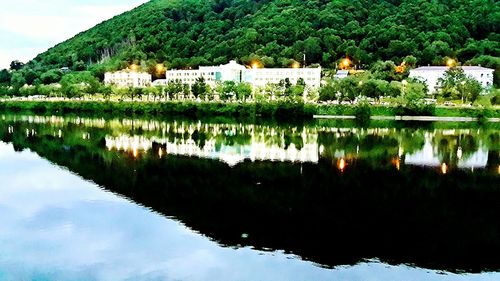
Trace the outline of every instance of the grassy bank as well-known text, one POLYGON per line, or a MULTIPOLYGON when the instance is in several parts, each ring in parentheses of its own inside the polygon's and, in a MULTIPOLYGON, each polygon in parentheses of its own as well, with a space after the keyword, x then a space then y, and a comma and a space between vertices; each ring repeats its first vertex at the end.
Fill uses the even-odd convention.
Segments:
MULTIPOLYGON (((261 117, 284 120, 303 119, 308 119, 315 115, 357 115, 358 107, 350 105, 324 105, 277 103, 225 103, 203 102, 122 102, 82 101, 1 101, 0 106, 0 111, 9 112, 30 112, 38 114, 100 113, 130 116, 135 115, 167 116, 208 117, 219 116, 245 118, 261 117)), ((500 109, 486 108, 455 108, 429 107, 420 112, 405 108, 385 106, 371 106, 368 113, 373 116, 420 115, 447 117, 477 117, 500 118, 500 109)))
POLYGON ((89 101, 4 101, 0 103, 0 111, 9 112, 31 112, 39 114, 58 114, 81 113, 98 113, 122 115, 128 116, 137 115, 166 116, 206 117, 219 116, 249 118, 258 117, 280 119, 284 120, 293 119, 306 119, 311 118, 315 113, 315 106, 301 104, 279 103, 224 103, 202 102, 115 102, 89 101))

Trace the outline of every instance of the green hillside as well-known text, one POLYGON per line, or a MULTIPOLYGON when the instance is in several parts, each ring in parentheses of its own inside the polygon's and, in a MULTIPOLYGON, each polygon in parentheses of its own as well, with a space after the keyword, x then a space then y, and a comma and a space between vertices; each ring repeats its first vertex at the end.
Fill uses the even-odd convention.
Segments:
POLYGON ((398 63, 406 55, 414 55, 420 65, 441 64, 445 57, 453 57, 464 63, 473 59, 497 67, 500 50, 500 2, 495 0, 243 0, 153 0, 135 9, 115 17, 52 48, 36 57, 30 64, 46 69, 65 66, 78 70, 99 62, 105 62, 109 68, 118 68, 133 62, 165 63, 172 68, 224 63, 231 59, 246 63, 257 59, 268 67, 289 65, 292 58, 302 63, 303 53, 307 58, 307 64, 318 63, 325 67, 333 67, 341 57, 350 56, 355 63, 367 65, 379 60, 392 60, 398 63))

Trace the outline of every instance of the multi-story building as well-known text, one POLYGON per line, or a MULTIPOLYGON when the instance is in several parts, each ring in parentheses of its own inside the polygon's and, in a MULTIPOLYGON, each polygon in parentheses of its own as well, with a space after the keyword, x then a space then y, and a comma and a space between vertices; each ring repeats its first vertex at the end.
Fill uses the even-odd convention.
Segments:
MULTIPOLYGON (((431 94, 437 91, 439 86, 439 79, 444 77, 446 71, 450 69, 449 67, 441 66, 429 66, 425 67, 421 67, 414 69, 410 70, 409 78, 416 78, 422 80, 426 83, 429 93, 431 94)), ((465 75, 470 77, 476 80, 481 84, 484 89, 490 88, 493 84, 493 77, 494 69, 487 68, 478 66, 462 66, 465 75)))
POLYGON ((251 84, 255 87, 263 87, 267 84, 276 84, 287 79, 291 84, 295 85, 301 78, 306 85, 312 88, 319 88, 321 80, 321 68, 317 68, 264 68, 246 69, 243 74, 243 80, 251 84))
POLYGON ((268 84, 276 84, 288 79, 291 84, 296 84, 302 78, 305 84, 313 88, 319 88, 321 80, 321 68, 248 68, 231 60, 228 64, 217 66, 213 66, 201 67, 197 70, 169 70, 166 74, 166 79, 156 80, 152 85, 164 85, 170 82, 176 81, 190 85, 194 84, 199 77, 203 77, 206 83, 213 86, 218 82, 232 81, 236 83, 246 82, 250 84, 254 87, 262 87, 268 84))
POLYGON ((151 85, 152 75, 144 72, 138 72, 130 70, 123 70, 116 72, 106 72, 105 74, 104 83, 107 85, 114 85, 120 87, 146 87, 151 85))

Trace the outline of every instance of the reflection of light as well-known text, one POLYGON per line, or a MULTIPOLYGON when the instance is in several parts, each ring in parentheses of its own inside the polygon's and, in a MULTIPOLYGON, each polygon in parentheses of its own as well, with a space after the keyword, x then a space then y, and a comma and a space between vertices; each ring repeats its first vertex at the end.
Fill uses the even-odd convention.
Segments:
POLYGON ((133 149, 133 154, 134 158, 137 158, 138 154, 138 149, 136 148, 133 149))
POLYGON ((344 171, 347 165, 345 160, 344 158, 340 158, 342 159, 338 160, 337 165, 338 169, 342 172, 344 171))
POLYGON ((392 164, 398 169, 396 170, 400 170, 400 158, 396 158, 392 160, 392 164))
POLYGON ((443 174, 447 174, 448 170, 448 167, 446 163, 442 163, 441 167, 441 171, 443 174))
POLYGON ((162 158, 163 152, 162 148, 159 148, 158 154, 159 158, 162 158))
POLYGON ((457 158, 460 159, 462 158, 463 152, 462 154, 462 149, 460 146, 457 151, 457 158))
POLYGON ((498 167, 498 174, 500 174, 500 164, 498 167))

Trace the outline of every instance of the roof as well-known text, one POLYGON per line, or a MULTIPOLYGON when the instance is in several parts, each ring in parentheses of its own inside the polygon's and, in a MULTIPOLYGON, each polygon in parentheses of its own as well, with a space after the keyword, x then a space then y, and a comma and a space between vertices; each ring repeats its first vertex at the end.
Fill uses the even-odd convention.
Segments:
MULTIPOLYGON (((419 67, 415 69, 411 70, 414 71, 446 71, 450 68, 446 66, 425 66, 423 67, 419 67)), ((493 72, 495 70, 493 69, 487 68, 479 66, 459 66, 465 71, 489 71, 493 72)))

